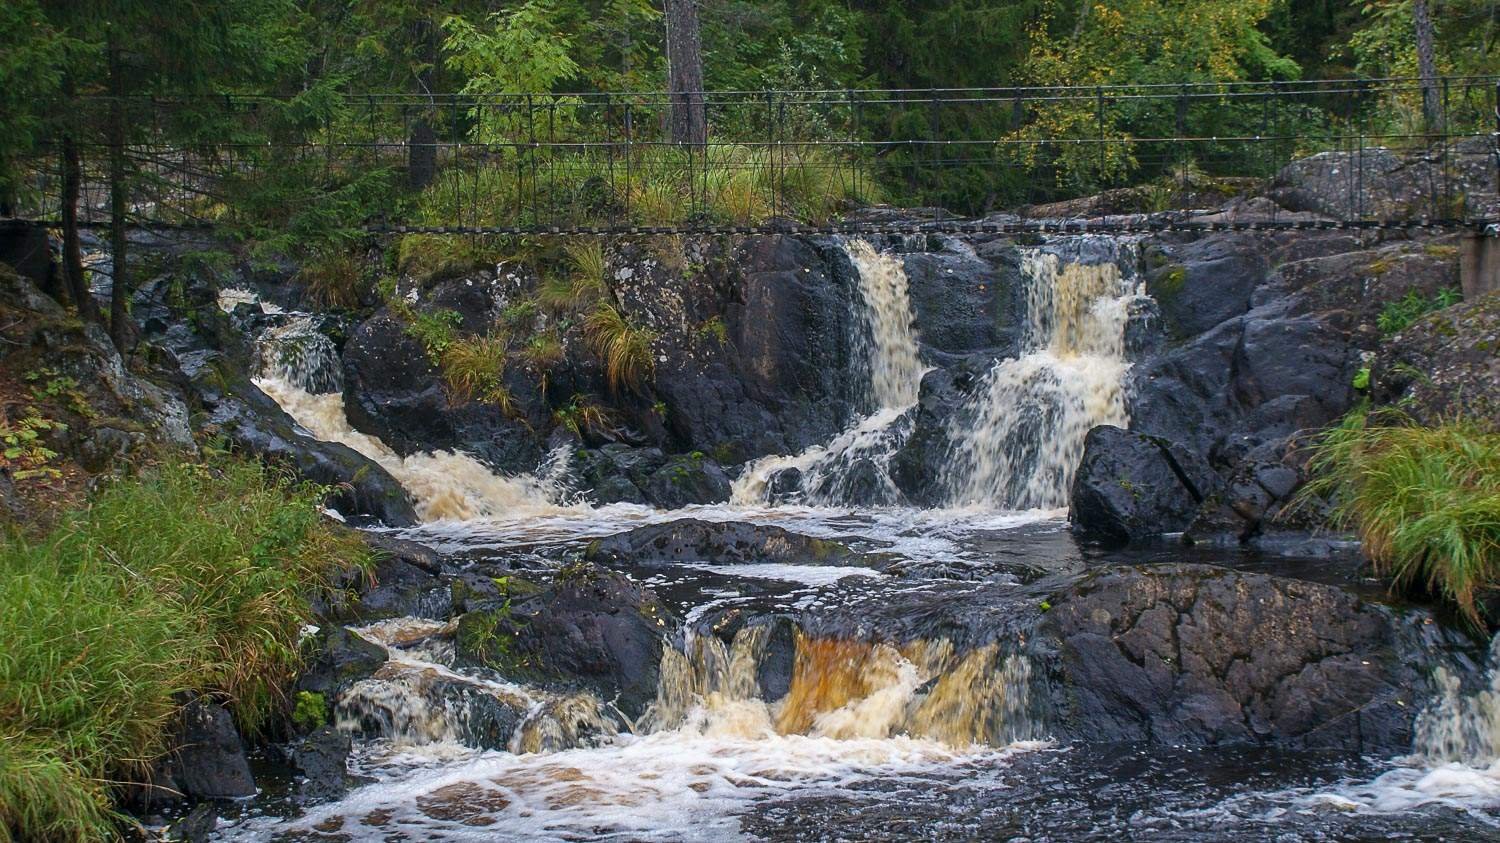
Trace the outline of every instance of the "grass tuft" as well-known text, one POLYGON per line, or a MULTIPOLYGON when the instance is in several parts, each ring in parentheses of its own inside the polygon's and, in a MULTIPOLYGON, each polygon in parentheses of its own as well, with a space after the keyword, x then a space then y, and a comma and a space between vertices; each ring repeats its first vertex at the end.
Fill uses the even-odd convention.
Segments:
POLYGON ((332 250, 319 253, 301 267, 297 278, 306 285, 307 295, 312 304, 325 309, 353 309, 358 307, 368 286, 364 278, 360 264, 355 256, 345 251, 332 250))
POLYGON ((35 540, 14 534, 0 537, 0 728, 0 840, 92 840, 116 836, 107 783, 131 777, 164 750, 165 733, 183 692, 208 693, 226 701, 242 729, 253 733, 289 707, 283 690, 299 665, 298 635, 311 616, 308 596, 330 588, 337 571, 366 562, 367 552, 359 538, 330 524, 320 512, 325 490, 295 484, 256 463, 216 455, 208 466, 171 460, 106 486, 85 509, 65 515, 52 532, 35 540))
POLYGON ((1423 587, 1453 603, 1466 619, 1477 626, 1483 623, 1477 594, 1500 583, 1500 435, 1473 421, 1453 420, 1434 427, 1417 426, 1394 410, 1371 412, 1360 409, 1316 440, 1309 469, 1314 479, 1302 492, 1304 503, 1315 497, 1332 497, 1336 502, 1334 515, 1342 525, 1356 529, 1379 575, 1389 578, 1395 588, 1423 587))
POLYGON ((607 381, 610 389, 617 392, 623 386, 637 390, 654 371, 654 362, 650 346, 657 336, 651 329, 631 325, 614 306, 601 301, 584 320, 585 334, 593 351, 604 362, 607 381))
POLYGON ((502 333, 496 331, 487 336, 462 338, 451 343, 444 351, 441 365, 445 381, 453 397, 463 401, 478 400, 495 405, 508 416, 515 412, 514 399, 504 382, 504 378, 508 354, 508 338, 502 333))
POLYGON ((1423 316, 1434 311, 1447 308, 1461 301, 1461 293, 1455 288, 1446 288, 1429 298, 1414 290, 1407 293, 1403 298, 1387 303, 1377 317, 1377 327, 1387 336, 1401 332, 1423 316))

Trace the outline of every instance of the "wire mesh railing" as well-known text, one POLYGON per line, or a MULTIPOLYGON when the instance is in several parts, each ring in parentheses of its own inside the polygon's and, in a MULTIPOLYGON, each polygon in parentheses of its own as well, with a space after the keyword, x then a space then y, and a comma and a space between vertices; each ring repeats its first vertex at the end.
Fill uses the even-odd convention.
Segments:
MULTIPOLYGON (((902 90, 721 91, 701 94, 709 135, 697 143, 679 143, 671 135, 671 112, 685 103, 664 93, 501 94, 486 96, 343 95, 334 103, 247 96, 87 99, 77 125, 100 125, 111 114, 127 123, 128 219, 134 225, 295 225, 298 213, 354 214, 367 230, 478 233, 837 230, 863 224, 856 210, 873 203, 949 209, 948 225, 979 224, 996 209, 1032 206, 1055 216, 1148 215, 1212 198, 1283 190, 1285 201, 1267 207, 1268 223, 1286 222, 1280 210, 1303 211, 1302 224, 1477 226, 1495 216, 1498 76, 1439 78, 1440 115, 1424 113, 1420 79, 1383 79, 902 90), (1118 191, 1109 202, 1074 208, 1063 200, 1118 191)), ((58 220, 63 199, 60 144, 54 139, 24 163, 23 188, 11 203, 18 217, 58 220)), ((109 222, 107 142, 82 132, 71 140, 83 167, 78 217, 84 226, 109 222)))

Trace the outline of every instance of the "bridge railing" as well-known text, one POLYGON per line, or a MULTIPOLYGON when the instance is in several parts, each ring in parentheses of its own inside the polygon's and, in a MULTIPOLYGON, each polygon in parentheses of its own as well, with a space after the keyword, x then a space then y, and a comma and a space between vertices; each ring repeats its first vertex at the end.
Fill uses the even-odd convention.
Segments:
MULTIPOLYGON (((274 207, 287 184, 309 187, 331 200, 328 212, 370 207, 369 195, 386 190, 389 200, 367 223, 374 228, 508 232, 583 230, 761 229, 793 222, 824 228, 871 202, 937 207, 967 217, 1028 204, 1052 215, 1144 213, 1219 202, 1234 194, 1282 191, 1282 205, 1344 222, 1471 224, 1492 215, 1496 186, 1496 76, 1440 78, 1438 120, 1423 115, 1423 85, 1416 79, 1381 79, 904 90, 717 91, 701 94, 709 129, 704 143, 674 144, 669 130, 673 97, 660 93, 498 94, 487 96, 345 95, 332 105, 262 97, 90 99, 80 107, 123 114, 129 126, 130 218, 137 224, 254 223, 270 228, 297 209, 274 207), (1064 201, 1103 192, 1105 197, 1087 205, 1064 201), (1294 160, 1293 180, 1277 179, 1294 160)), ((30 161, 17 215, 46 221, 60 216, 60 147, 49 143, 30 161)), ((108 221, 107 146, 102 138, 74 138, 85 170, 80 215, 85 225, 108 221)))

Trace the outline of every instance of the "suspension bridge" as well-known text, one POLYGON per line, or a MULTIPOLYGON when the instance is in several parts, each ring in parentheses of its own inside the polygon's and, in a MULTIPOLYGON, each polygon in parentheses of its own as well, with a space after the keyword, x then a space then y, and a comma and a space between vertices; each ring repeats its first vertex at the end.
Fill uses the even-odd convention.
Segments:
MULTIPOLYGON (((710 134, 704 143, 673 143, 668 115, 682 103, 662 93, 503 94, 487 96, 347 95, 320 119, 299 118, 296 100, 238 96, 92 100, 84 107, 122 114, 131 128, 122 151, 128 166, 126 225, 143 228, 269 225, 313 207, 330 214, 364 206, 356 226, 373 235, 879 234, 924 232, 1017 234, 1316 229, 1461 229, 1494 234, 1500 213, 1500 76, 1439 78, 1441 113, 1436 121, 1422 114, 1420 79, 1386 79, 908 90, 729 91, 700 94, 710 134), (277 185, 304 189, 298 207, 255 207, 277 185), (390 198, 374 213, 360 202, 372 194, 390 198), (1219 208, 1239 196, 1232 212, 1206 213, 1192 208, 1219 208), (183 133, 182 125, 210 126, 205 137, 183 133), (925 210, 882 213, 881 205, 925 210)), ((57 144, 23 163, 27 178, 13 208, 15 217, 39 225, 58 226, 64 215, 63 165, 57 144)), ((73 139, 82 168, 76 217, 80 228, 111 225, 109 156, 119 148, 96 138, 73 139)))

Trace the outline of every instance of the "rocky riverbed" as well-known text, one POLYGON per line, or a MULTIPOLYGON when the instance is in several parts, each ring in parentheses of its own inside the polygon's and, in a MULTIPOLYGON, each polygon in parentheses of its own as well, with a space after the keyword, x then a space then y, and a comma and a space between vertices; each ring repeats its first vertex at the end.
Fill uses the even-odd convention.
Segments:
MULTIPOLYGON (((292 267, 207 269, 183 258, 213 244, 147 237, 137 245, 161 270, 133 302, 142 346, 125 360, 99 331, 72 321, 25 276, 2 272, 7 372, 61 371, 96 412, 70 414, 48 441, 85 471, 210 437, 331 487, 330 514, 364 530, 380 561, 320 599, 286 725, 251 746, 211 699, 188 706, 172 753, 151 774, 172 789, 125 796, 149 823, 226 839, 729 839, 1213 838, 1480 837, 1500 835, 1496 688, 1487 646, 1435 608, 1392 603, 1349 537, 1327 530, 1324 502, 1305 498, 1305 439, 1365 400, 1402 406, 1419 418, 1500 406, 1493 295, 1440 309, 1388 336, 1378 318, 1388 303, 1457 288, 1457 234, 1341 229, 1019 237, 924 232, 922 213, 874 208, 866 218, 902 222, 912 233, 867 239, 790 235, 609 241, 601 250, 605 303, 648 342, 650 376, 623 387, 601 358, 584 314, 545 306, 537 259, 396 274, 393 288, 344 310, 321 307, 292 267), (509 356, 490 398, 454 388, 432 337, 448 343, 547 336, 547 353, 509 356)), ((1289 166, 1268 192, 1169 216, 1202 221, 1318 219, 1338 162, 1289 166)), ((1367 176, 1381 197, 1410 188, 1395 169, 1367 176)), ((15 511, 26 502, 6 481, 0 498, 15 511)))

